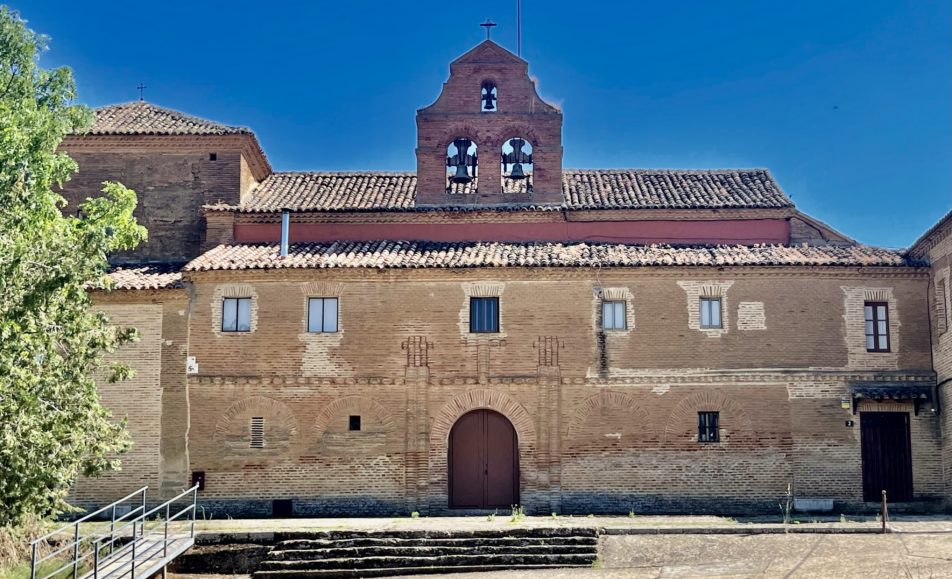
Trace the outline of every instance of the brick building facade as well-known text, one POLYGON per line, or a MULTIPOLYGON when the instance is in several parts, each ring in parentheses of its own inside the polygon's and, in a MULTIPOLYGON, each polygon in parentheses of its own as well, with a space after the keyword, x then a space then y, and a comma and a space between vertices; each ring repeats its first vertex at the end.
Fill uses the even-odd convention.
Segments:
POLYGON ((456 60, 437 102, 419 110, 416 173, 285 173, 273 171, 251 130, 206 121, 141 102, 100 108, 91 133, 69 137, 62 145, 80 164, 80 173, 62 192, 73 207, 107 179, 119 180, 139 193, 138 219, 150 229, 149 243, 115 258, 114 290, 95 297, 114 322, 139 327, 143 340, 119 354, 139 371, 135 380, 101 387, 104 402, 129 421, 135 444, 119 473, 76 483, 74 500, 99 504, 146 483, 165 497, 202 478, 205 510, 230 514, 440 514, 501 509, 517 503, 534 513, 673 512, 772 512, 790 484, 797 498, 832 499, 839 508, 856 508, 888 489, 892 500, 938 509, 952 493, 947 387, 936 386, 952 374, 947 328, 949 260, 948 218, 907 253, 863 246, 797 210, 766 170, 574 170, 562 168, 561 111, 539 98, 524 61, 488 40, 456 60))

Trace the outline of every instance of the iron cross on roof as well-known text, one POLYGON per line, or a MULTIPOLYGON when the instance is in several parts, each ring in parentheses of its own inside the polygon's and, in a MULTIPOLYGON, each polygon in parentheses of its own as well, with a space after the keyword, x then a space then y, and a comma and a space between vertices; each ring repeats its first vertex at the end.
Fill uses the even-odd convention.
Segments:
POLYGON ((498 25, 487 18, 486 22, 479 24, 486 29, 487 39, 488 41, 490 38, 492 28, 498 25))
POLYGON ((139 89, 140 95, 140 99, 138 100, 143 101, 144 99, 144 91, 147 87, 147 86, 140 82, 138 86, 136 87, 138 91, 139 89))

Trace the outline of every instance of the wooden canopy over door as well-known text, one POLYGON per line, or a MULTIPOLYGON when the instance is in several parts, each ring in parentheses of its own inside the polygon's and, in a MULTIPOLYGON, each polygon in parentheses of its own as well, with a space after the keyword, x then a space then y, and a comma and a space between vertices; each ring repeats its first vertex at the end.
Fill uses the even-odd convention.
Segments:
POLYGON ((507 508, 519 503, 519 483, 518 444, 515 430, 509 420, 500 414, 490 410, 476 410, 463 415, 454 425, 450 433, 448 465, 449 471, 449 507, 456 508, 485 509, 490 508, 507 508))
POLYGON ((864 501, 871 502, 881 502, 883 489, 887 492, 887 499, 891 502, 903 502, 913 500, 911 447, 908 412, 861 412, 861 434, 864 501))

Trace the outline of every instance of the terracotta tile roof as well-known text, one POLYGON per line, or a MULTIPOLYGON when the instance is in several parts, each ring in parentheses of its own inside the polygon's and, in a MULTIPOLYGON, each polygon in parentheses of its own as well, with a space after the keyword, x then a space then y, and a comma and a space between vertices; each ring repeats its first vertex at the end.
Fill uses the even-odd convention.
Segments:
POLYGON ((113 289, 128 290, 168 289, 182 287, 182 263, 173 264, 169 263, 150 264, 118 266, 110 270, 109 275, 114 284, 113 289))
POLYGON ((865 246, 790 247, 775 245, 745 246, 707 246, 679 247, 652 245, 471 242, 375 241, 302 244, 291 245, 288 257, 279 258, 277 245, 220 245, 185 265, 184 271, 309 268, 464 268, 487 267, 591 267, 696 266, 896 266, 916 265, 905 260, 900 252, 865 246))
POLYGON ((92 135, 206 135, 251 134, 251 130, 244 127, 230 126, 192 116, 143 101, 134 101, 126 103, 102 107, 94 110, 95 120, 88 133, 92 135))
MULTIPOLYGON (((555 208, 584 209, 783 208, 793 206, 766 169, 737 170, 626 170, 565 170, 563 174, 564 205, 555 208)), ((415 205, 416 177, 414 173, 352 172, 279 172, 271 175, 253 191, 251 198, 237 208, 241 212, 274 212, 286 208, 296 211, 405 211, 433 209, 415 205)), ((550 209, 554 207, 530 204, 509 207, 517 210, 550 209)), ((514 192, 526 183, 506 181, 506 190, 514 192)), ((460 197, 474 191, 475 183, 459 187, 460 197)), ((459 209, 479 209, 479 207, 460 203, 459 209)), ((211 210, 236 209, 226 206, 209 206, 211 210)))

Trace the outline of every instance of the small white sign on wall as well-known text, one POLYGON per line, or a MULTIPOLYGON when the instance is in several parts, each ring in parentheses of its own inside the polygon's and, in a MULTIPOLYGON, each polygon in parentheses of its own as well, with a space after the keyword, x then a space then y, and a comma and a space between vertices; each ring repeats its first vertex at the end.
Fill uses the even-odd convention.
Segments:
POLYGON ((197 362, 196 357, 192 356, 187 357, 186 370, 187 374, 197 374, 199 371, 199 366, 197 362))

